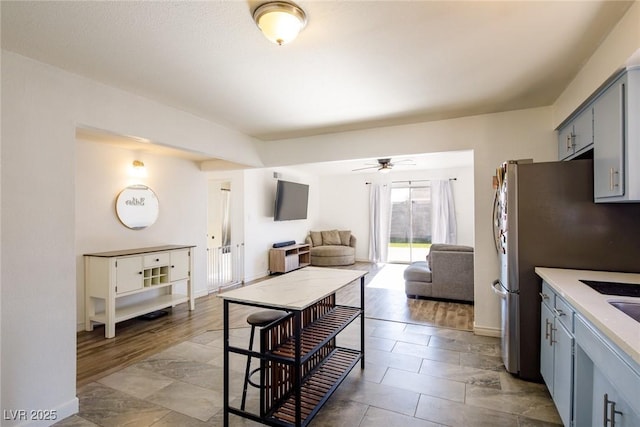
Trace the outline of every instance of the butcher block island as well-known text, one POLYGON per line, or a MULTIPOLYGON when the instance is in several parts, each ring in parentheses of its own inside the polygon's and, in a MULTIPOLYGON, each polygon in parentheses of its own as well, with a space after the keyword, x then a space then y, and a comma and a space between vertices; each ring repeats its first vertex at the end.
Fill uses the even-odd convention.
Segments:
MULTIPOLYGON (((296 426, 306 426, 357 363, 364 369, 364 286, 366 271, 312 267, 307 267, 254 284, 219 294, 224 301, 224 424, 229 426, 229 415, 233 414, 269 425, 296 426), (229 311, 232 304, 282 311, 282 316, 257 331, 259 347, 249 351, 247 343, 235 346, 230 343, 229 311), (257 386, 260 394, 259 404, 251 410, 230 406, 230 358, 234 355, 242 355, 243 361, 248 357, 259 361, 259 367, 251 384, 257 386), (360 348, 347 348, 336 345, 336 336, 358 318, 360 322, 360 348), (360 289, 360 307, 336 304, 336 292, 359 279, 360 289)), ((239 375, 233 377, 244 380, 239 375)))
POLYGON ((640 319, 634 311, 640 306, 640 274, 546 268, 536 267, 536 274, 542 278, 541 305, 541 372, 564 424, 576 426, 640 426, 640 336, 640 319))

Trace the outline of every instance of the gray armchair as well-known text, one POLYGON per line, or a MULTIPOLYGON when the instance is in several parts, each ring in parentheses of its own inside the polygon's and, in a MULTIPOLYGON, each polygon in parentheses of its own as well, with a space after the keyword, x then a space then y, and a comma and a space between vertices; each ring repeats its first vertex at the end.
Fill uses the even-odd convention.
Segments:
POLYGON ((405 292, 409 298, 426 297, 473 302, 474 296, 474 279, 473 248, 468 246, 439 244, 433 244, 426 261, 414 262, 404 270, 405 292))

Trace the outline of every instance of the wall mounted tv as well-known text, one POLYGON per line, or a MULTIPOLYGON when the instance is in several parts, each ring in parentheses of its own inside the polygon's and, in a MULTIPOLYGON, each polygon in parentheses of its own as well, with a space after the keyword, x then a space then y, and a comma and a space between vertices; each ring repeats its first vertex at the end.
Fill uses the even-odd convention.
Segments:
POLYGON ((278 180, 277 185, 275 203, 274 220, 279 221, 307 219, 308 196, 309 186, 305 184, 296 183, 282 180, 278 180))

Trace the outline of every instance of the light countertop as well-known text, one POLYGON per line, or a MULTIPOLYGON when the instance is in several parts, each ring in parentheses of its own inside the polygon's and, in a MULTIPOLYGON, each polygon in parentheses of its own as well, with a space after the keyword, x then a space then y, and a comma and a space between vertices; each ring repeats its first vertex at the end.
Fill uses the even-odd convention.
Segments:
POLYGON ((640 302, 640 298, 618 296, 601 294, 584 284, 579 280, 590 280, 614 282, 631 283, 640 285, 640 274, 596 271, 563 269, 536 267, 535 272, 550 285, 553 289, 576 309, 583 317, 587 319, 615 344, 629 355, 634 361, 640 365, 640 323, 636 321, 611 305, 607 301, 627 301, 640 302))
POLYGON ((323 268, 308 266, 258 283, 218 294, 218 297, 231 301, 269 306, 275 308, 295 310, 301 310, 334 293, 338 290, 365 275, 367 271, 344 269, 323 268))

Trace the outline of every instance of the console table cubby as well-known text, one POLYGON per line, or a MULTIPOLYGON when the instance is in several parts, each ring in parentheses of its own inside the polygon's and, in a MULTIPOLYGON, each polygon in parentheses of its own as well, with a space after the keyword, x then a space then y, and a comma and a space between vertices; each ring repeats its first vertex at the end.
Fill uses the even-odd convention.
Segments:
POLYGON ((283 247, 270 249, 269 254, 269 271, 272 273, 285 273, 310 265, 310 244, 295 244, 283 247))
POLYGON ((95 323, 105 324, 105 338, 113 338, 115 334, 115 324, 122 321, 185 302, 189 302, 189 310, 195 309, 192 274, 193 268, 192 245, 167 245, 163 246, 84 254, 85 270, 85 330, 92 331, 95 323), (178 285, 186 289, 186 293, 176 293, 173 288, 178 285))

